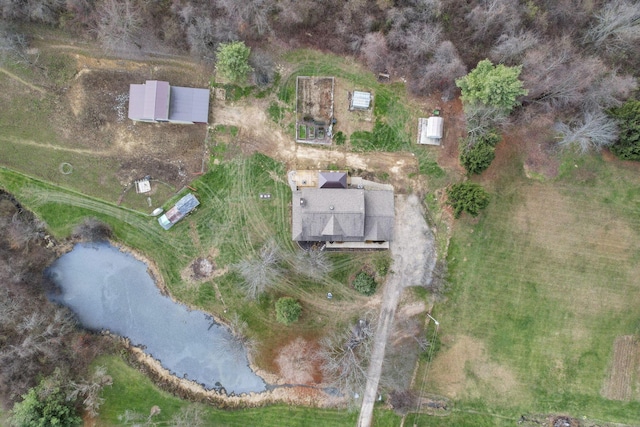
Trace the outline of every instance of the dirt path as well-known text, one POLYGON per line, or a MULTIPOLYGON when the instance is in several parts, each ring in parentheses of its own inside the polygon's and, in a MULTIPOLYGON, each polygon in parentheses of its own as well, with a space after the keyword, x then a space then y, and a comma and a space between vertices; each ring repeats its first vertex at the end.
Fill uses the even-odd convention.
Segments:
POLYGON ((21 83, 26 86, 43 94, 47 93, 48 92, 44 89, 24 80, 18 76, 14 74, 2 67, 0 67, 0 72, 2 72, 7 75, 11 78, 21 83))
POLYGON ((429 229, 425 221, 423 209, 420 201, 416 195, 404 196, 399 194, 396 198, 396 213, 394 239, 391 243, 391 250, 393 258, 392 272, 387 279, 384 290, 378 325, 374 338, 374 344, 367 374, 368 378, 357 426, 362 427, 369 427, 372 423, 373 409, 383 364, 386 346, 400 296, 404 287, 424 285, 431 280, 431 275, 435 262, 435 243, 433 234, 429 229))
POLYGON ((238 104, 227 104, 217 103, 213 105, 213 124, 232 125, 238 127, 240 131, 238 139, 244 151, 257 151, 286 163, 289 169, 326 169, 330 165, 336 165, 342 168, 351 168, 357 170, 386 172, 389 176, 388 181, 395 186, 396 191, 410 187, 415 188, 417 183, 409 178, 418 171, 418 163, 413 153, 396 152, 392 153, 386 152, 354 153, 336 147, 326 148, 320 148, 316 146, 296 143, 292 137, 284 133, 282 128, 270 120, 265 114, 266 106, 258 101, 250 105, 242 103, 238 104))

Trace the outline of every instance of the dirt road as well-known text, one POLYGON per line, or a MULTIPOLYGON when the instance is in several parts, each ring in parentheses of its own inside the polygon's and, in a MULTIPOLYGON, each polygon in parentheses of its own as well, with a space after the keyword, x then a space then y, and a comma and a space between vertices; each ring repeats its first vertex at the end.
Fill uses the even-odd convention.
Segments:
POLYGON ((420 201, 416 195, 397 195, 395 209, 396 213, 394 239, 391 243, 391 250, 393 258, 392 271, 387 278, 384 290, 378 325, 374 338, 374 344, 367 374, 368 378, 357 426, 362 427, 369 427, 372 423, 373 409, 383 364, 386 346, 400 296, 404 287, 423 285, 430 281, 433 268, 435 264, 435 245, 433 233, 429 229, 425 221, 423 209, 420 201))

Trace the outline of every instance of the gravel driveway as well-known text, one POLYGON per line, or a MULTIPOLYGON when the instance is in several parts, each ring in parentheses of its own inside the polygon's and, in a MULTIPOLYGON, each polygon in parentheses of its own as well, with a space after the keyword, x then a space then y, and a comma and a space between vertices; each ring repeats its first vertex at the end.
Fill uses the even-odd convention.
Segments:
POLYGON ((436 261, 434 236, 425 221, 423 208, 420 201, 416 195, 397 195, 395 201, 395 222, 394 239, 391 243, 391 251, 393 258, 392 268, 384 287, 382 304, 376 332, 374 338, 374 344, 367 375, 368 378, 357 426, 362 427, 369 427, 372 423, 373 408, 377 393, 385 352, 386 345, 400 296, 404 287, 424 285, 430 283, 432 271, 436 261))

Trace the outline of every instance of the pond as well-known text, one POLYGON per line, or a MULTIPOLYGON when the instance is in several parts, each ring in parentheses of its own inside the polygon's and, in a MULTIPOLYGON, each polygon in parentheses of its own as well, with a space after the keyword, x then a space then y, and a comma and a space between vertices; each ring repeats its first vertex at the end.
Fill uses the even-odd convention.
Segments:
POLYGON ((203 312, 190 309, 161 294, 147 270, 146 264, 106 243, 76 244, 72 251, 62 256, 47 269, 47 274, 58 287, 58 292, 50 295, 50 299, 70 308, 85 328, 95 331, 106 330, 129 339, 132 344, 142 348, 176 376, 198 382, 208 389, 224 390, 228 393, 238 394, 265 391, 266 383, 250 369, 245 349, 233 336, 228 328, 215 322, 211 316, 203 312))

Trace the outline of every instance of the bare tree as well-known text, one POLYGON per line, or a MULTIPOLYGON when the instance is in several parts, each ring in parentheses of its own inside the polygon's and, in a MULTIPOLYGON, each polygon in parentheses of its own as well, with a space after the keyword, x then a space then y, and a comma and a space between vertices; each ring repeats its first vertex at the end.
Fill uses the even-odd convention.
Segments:
POLYGON ((479 103, 467 103, 464 107, 464 111, 466 122, 466 126, 468 138, 466 140, 470 147, 478 141, 480 137, 486 134, 492 129, 502 126, 507 123, 507 115, 501 107, 487 105, 479 103))
POLYGON ((455 47, 451 42, 447 40, 441 43, 436 50, 432 58, 424 68, 417 68, 411 81, 409 86, 411 91, 416 94, 428 94, 436 90, 440 90, 444 99, 452 99, 456 90, 455 81, 458 78, 466 74, 466 68, 455 47))
POLYGON ((328 258, 326 252, 318 250, 302 250, 295 253, 294 267, 298 273, 306 276, 312 279, 320 280, 323 277, 331 270, 331 262, 328 258))
POLYGON ((97 8, 96 13, 97 14, 95 31, 98 39, 105 50, 114 51, 122 51, 131 49, 135 46, 140 47, 136 41, 142 26, 143 21, 139 10, 132 0, 103 0, 97 8))
POLYGON ((240 34, 255 36, 262 36, 271 30, 269 23, 268 16, 274 9, 274 5, 272 0, 245 0, 241 1, 233 0, 219 0, 220 5, 226 10, 228 17, 236 21, 237 28, 240 34))
MULTIPOLYGON (((196 16, 192 19, 188 19, 187 32, 187 40, 192 54, 201 55, 212 55, 215 49, 216 41, 213 31, 213 24, 211 18, 207 16, 196 16)), ((185 16, 191 16, 190 11, 190 7, 186 7, 183 11, 185 16)))
POLYGON ((281 270, 278 264, 281 260, 280 251, 275 241, 270 240, 261 247, 258 255, 252 258, 243 260, 234 266, 243 278, 242 286, 248 299, 254 299, 271 287, 275 285, 281 276, 281 270))
POLYGON ((637 81, 633 76, 627 75, 620 75, 615 71, 609 72, 605 68, 602 73, 596 77, 592 83, 588 88, 585 95, 585 99, 583 103, 584 109, 594 111, 600 109, 606 109, 621 105, 638 87, 637 81))
POLYGON ((558 40, 553 40, 527 52, 523 62, 523 70, 521 76, 528 91, 525 101, 533 102, 550 106, 552 108, 564 108, 580 105, 587 90, 596 76, 601 73, 605 66, 600 60, 594 57, 582 57, 573 50, 571 38, 565 37, 558 40))
POLYGON ((620 50, 625 51, 632 48, 636 48, 640 42, 640 3, 636 1, 622 0, 607 1, 595 15, 596 23, 587 32, 585 36, 585 41, 591 43, 597 48, 612 51, 620 50))
POLYGON ((396 412, 401 415, 406 415, 411 409, 415 409, 416 405, 418 401, 418 397, 412 390, 408 389, 401 390, 393 390, 389 395, 389 403, 396 412))
POLYGON ((100 397, 100 393, 104 386, 110 386, 114 383, 111 376, 107 375, 107 369, 103 366, 97 366, 89 380, 85 380, 77 382, 73 381, 69 382, 70 391, 67 395, 67 400, 76 400, 81 398, 85 411, 95 418, 98 415, 100 406, 104 403, 104 398, 100 397))
POLYGON ((531 48, 536 46, 539 42, 538 36, 530 31, 521 31, 516 34, 510 34, 504 33, 497 39, 496 43, 490 52, 490 58, 495 62, 504 63, 510 65, 516 65, 520 63, 525 52, 531 48))
POLYGON ((183 408, 170 419, 168 425, 172 427, 202 427, 206 425, 205 415, 203 409, 197 405, 193 404, 187 406, 183 408))
POLYGON ((103 241, 109 239, 112 235, 112 231, 111 227, 95 218, 85 218, 81 223, 74 228, 73 233, 74 237, 81 240, 90 242, 103 241))
POLYGON ((34 59, 29 56, 27 52, 28 44, 28 40, 26 36, 20 33, 14 28, 7 23, 0 21, 0 64, 8 59, 26 65, 34 65, 37 61, 37 57, 34 59))
POLYGON ((363 393, 367 380, 367 368, 370 360, 375 327, 370 319, 364 317, 342 333, 325 337, 321 340, 318 355, 325 381, 337 388, 344 393, 351 395, 363 393))
POLYGON ((610 117, 605 113, 601 111, 586 111, 582 119, 574 123, 557 122, 554 127, 558 135, 558 144, 561 148, 576 147, 580 153, 585 153, 592 150, 598 151, 607 146, 611 145, 617 140, 618 132, 618 128, 615 118, 610 117))
POLYGON ((472 28, 474 29, 473 38, 479 41, 487 41, 491 42, 501 34, 515 34, 517 30, 521 27, 521 22, 522 8, 517 0, 481 0, 478 5, 467 14, 466 18, 472 28))
POLYGON ((369 33, 364 37, 361 49, 361 53, 367 65, 375 72, 384 72, 388 67, 387 65, 389 52, 386 43, 385 36, 380 32, 376 32, 374 33, 369 33))

